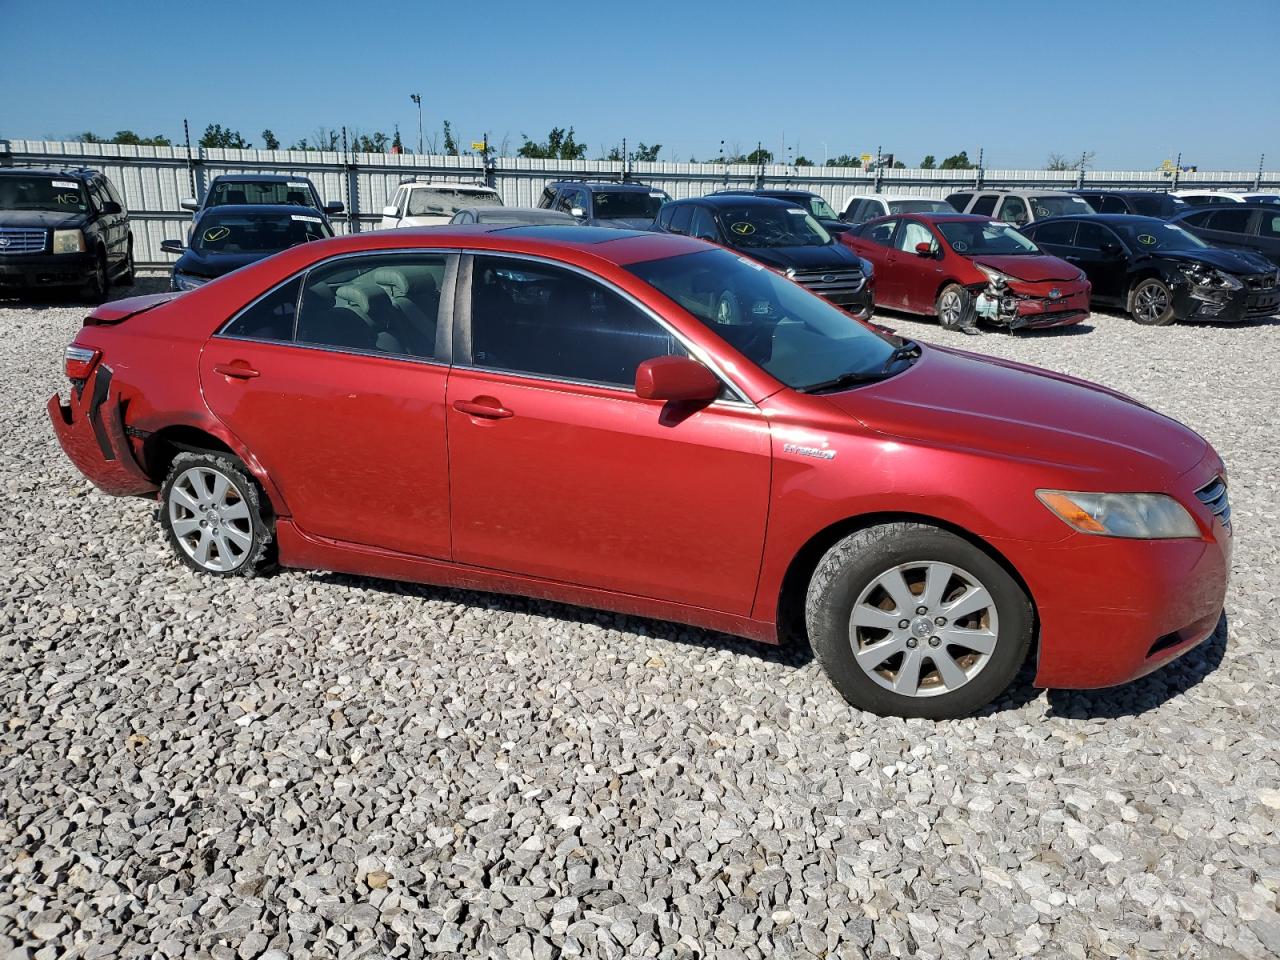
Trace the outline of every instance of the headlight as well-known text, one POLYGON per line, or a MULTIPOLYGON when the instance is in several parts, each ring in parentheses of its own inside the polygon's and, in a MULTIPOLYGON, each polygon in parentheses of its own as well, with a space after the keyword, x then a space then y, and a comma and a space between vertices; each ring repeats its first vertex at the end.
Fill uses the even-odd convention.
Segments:
POLYGON ((1088 278, 1086 273, 1084 271, 1080 271, 1077 277, 1075 278, 1077 282, 1086 282, 1088 278))
POLYGON ((794 279, 796 272, 795 268, 789 268, 785 270, 783 275, 789 279, 794 279))
POLYGON ((999 271, 981 264, 975 263, 974 265, 987 276, 990 281, 998 286, 1006 285, 1010 282, 1011 278, 1007 275, 999 271))
POLYGON ((173 288, 177 290, 184 291, 194 290, 208 282, 207 278, 202 278, 175 272, 173 276, 173 288))
POLYGON ((1224 290, 1238 290, 1244 285, 1235 277, 1202 263, 1179 264, 1180 271, 1195 284, 1203 286, 1209 286, 1224 290))
POLYGON ((53 235, 52 253, 56 254, 71 253, 81 253, 85 251, 85 242, 83 232, 79 230, 54 230, 53 235))
POLYGON ((1043 504, 1075 530, 1096 535, 1141 539, 1197 538, 1200 532, 1193 518, 1178 501, 1164 494, 1136 493, 1102 493, 1037 490, 1036 494, 1043 504))
POLYGON ((868 260, 859 257, 860 268, 864 275, 866 277, 870 278, 874 273, 874 264, 868 260))

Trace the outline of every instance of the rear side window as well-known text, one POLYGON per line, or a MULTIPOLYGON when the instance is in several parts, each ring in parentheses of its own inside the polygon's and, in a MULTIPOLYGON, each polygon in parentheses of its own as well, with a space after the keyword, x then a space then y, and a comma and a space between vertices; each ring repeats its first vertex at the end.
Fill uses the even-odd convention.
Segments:
POLYGON ((975 201, 973 208, 969 212, 976 215, 981 215, 990 216, 994 211, 996 202, 1000 198, 995 194, 988 194, 980 197, 975 201))
POLYGON ((554 266, 522 260, 477 255, 472 268, 471 320, 471 355, 475 365, 527 375, 632 388, 639 363, 658 356, 688 355, 678 341, 662 326, 628 300, 581 274, 554 266))
POLYGON ((887 247, 891 245, 894 229, 898 222, 897 220, 891 220, 873 225, 863 231, 862 235, 873 242, 887 247))
POLYGON ((1096 223, 1081 221, 1078 226, 1075 247, 1093 251, 1100 251, 1104 244, 1119 245, 1117 238, 1107 229, 1096 223))
POLYGON ((1203 211, 1189 215, 1184 218, 1185 222, 1194 226, 1204 228, 1208 219, 1212 215, 1212 211, 1203 211))
POLYGON ((1225 232, 1242 233, 1246 232, 1252 211, 1245 209, 1230 209, 1216 211, 1210 214, 1207 224, 1208 229, 1225 232))
POLYGON ((973 194, 968 192, 961 192, 949 195, 946 200, 953 208, 959 212, 963 212, 973 194))
POLYGON ((1033 240, 1038 244, 1069 246, 1073 243, 1076 227, 1076 223, 1072 221, 1059 222, 1049 221, 1029 232, 1033 240))
POLYGON ((270 341, 287 342, 293 339, 294 327, 298 298, 303 278, 297 277, 267 294, 246 308, 221 331, 221 336, 270 341))
POLYGON ((1269 238, 1280 238, 1280 214, 1274 214, 1267 212, 1262 215, 1259 225, 1259 236, 1269 238))
POLYGON ((1112 195, 1103 195, 1095 201, 1087 197, 1083 198, 1092 204, 1099 213, 1127 213, 1127 207, 1124 199, 1118 196, 1112 195))

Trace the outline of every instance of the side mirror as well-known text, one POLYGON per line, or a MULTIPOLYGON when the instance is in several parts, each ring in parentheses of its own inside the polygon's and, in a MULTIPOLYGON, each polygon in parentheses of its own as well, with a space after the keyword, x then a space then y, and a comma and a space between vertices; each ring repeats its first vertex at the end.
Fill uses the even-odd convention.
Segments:
POLYGON ((199 209, 199 204, 197 200, 193 198, 185 198, 180 201, 180 207, 187 211, 194 212, 199 209))
POLYGON ((167 239, 161 241, 161 249, 163 252, 181 255, 185 252, 185 248, 180 240, 167 239))
POLYGON ((399 214, 397 206, 387 206, 382 209, 381 213, 383 217, 394 219, 399 219, 399 214))
POLYGON ((113 201, 107 201, 103 204, 102 211, 102 215, 116 215, 123 212, 120 204, 113 201))
POLYGON ((687 357, 663 356, 644 361, 637 367, 635 390, 639 398, 669 401, 688 401, 711 402, 719 396, 721 385, 717 377, 704 365, 687 357))
POLYGON ((932 242, 921 241, 915 245, 915 251, 919 257, 932 258, 934 251, 932 242))
POLYGON ((339 201, 332 201, 325 204, 324 211, 329 214, 340 214, 344 212, 345 208, 344 204, 339 201))
POLYGON ((575 206, 570 209, 570 215, 579 219, 585 217, 585 212, 583 208, 575 206))

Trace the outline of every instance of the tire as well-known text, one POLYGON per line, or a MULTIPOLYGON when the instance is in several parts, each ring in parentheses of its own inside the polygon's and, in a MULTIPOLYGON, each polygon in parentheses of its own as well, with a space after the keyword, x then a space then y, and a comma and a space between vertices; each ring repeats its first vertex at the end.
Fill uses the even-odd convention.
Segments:
POLYGON ((951 283, 942 289, 938 296, 935 306, 935 311, 940 324, 944 329, 957 330, 974 327, 974 299, 971 293, 959 284, 951 283))
POLYGON ((267 567, 267 554, 273 538, 273 531, 264 514, 260 489, 240 461, 227 454, 182 452, 175 457, 160 492, 160 519, 170 545, 183 563, 199 572, 216 576, 251 576, 267 567))
POLYGON ((84 288, 84 298, 87 302, 97 305, 106 301, 109 288, 109 278, 105 254, 100 251, 95 258, 94 269, 84 288))
POLYGON ((996 560, 971 543, 947 531, 923 524, 902 522, 875 526, 850 534, 827 551, 815 569, 806 595, 805 620, 812 650, 835 687, 852 706, 880 715, 940 720, 966 716, 991 702, 1006 689, 1026 659, 1031 644, 1033 617, 1030 603, 1018 583, 996 560), (903 599, 895 602, 885 582, 903 599), (862 653, 862 665, 854 654, 855 644, 862 653), (937 618, 955 621, 940 626, 937 618), (946 616, 954 608, 961 616, 946 616))
POLYGON ((1128 302, 1128 311, 1132 319, 1140 325, 1157 326, 1168 325, 1176 319, 1173 303, 1173 296, 1168 286, 1158 278, 1149 277, 1138 281, 1131 289, 1128 302))
POLYGON ((742 311, 737 297, 733 292, 725 290, 718 298, 716 306, 715 319, 718 324, 736 326, 742 324, 742 311))
POLYGON ((117 281, 124 286, 131 286, 135 283, 136 275, 133 246, 133 242, 131 238, 129 241, 125 268, 117 281))

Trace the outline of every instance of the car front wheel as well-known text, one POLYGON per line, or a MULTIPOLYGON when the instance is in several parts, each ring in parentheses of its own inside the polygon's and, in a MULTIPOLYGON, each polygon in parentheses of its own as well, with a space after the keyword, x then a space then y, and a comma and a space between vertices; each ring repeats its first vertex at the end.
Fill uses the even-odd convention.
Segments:
POLYGON ((1168 325, 1176 319, 1172 294, 1168 286, 1159 279, 1153 277, 1140 281, 1133 287, 1130 298, 1130 314, 1137 323, 1144 325, 1168 325))
POLYGON ((948 285, 939 293, 935 308, 940 324, 943 328, 953 330, 974 330, 974 299, 971 293, 962 286, 954 283, 948 285))
POLYGON ((806 599, 806 625, 815 656, 839 691, 851 705, 882 715, 944 719, 965 716, 994 700, 1008 686, 1026 658, 1030 646, 1033 620, 1030 605, 1019 584, 994 558, 966 540, 947 531, 917 523, 891 523, 859 530, 835 544, 823 557, 812 576, 806 599))
POLYGON ((227 454, 184 452, 175 457, 161 491, 161 521, 170 544, 183 562, 197 571, 218 576, 250 576, 262 568, 272 537, 271 529, 264 518, 261 495, 257 485, 240 462, 227 454))

